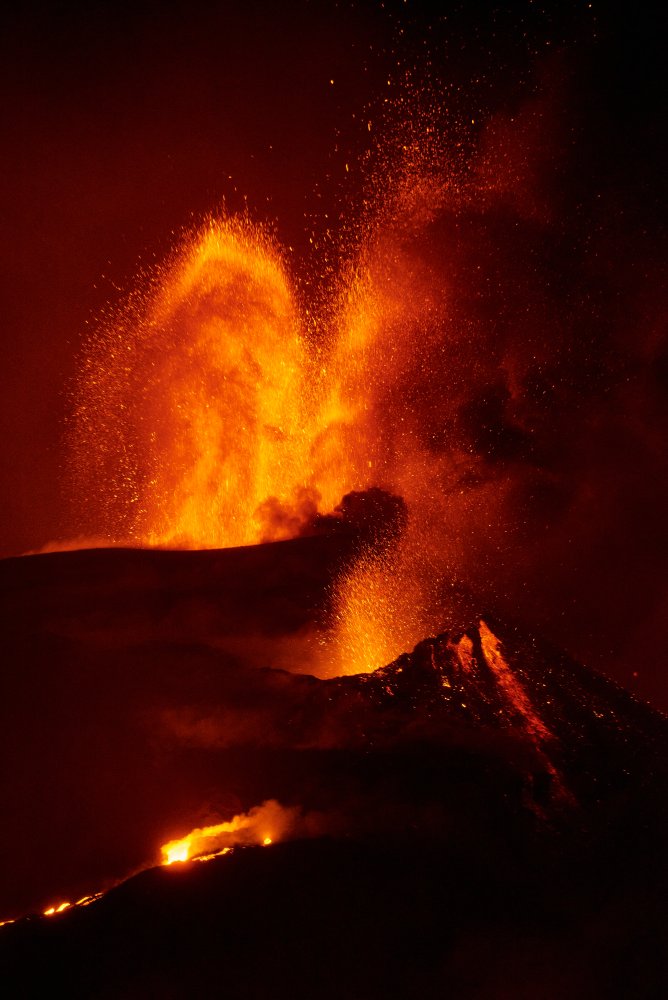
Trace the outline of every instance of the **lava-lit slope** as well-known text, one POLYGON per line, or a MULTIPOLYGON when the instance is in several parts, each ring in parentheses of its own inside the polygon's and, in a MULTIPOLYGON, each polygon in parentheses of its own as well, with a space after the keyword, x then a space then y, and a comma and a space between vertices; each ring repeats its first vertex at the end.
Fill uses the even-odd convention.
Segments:
MULTIPOLYGON (((170 822, 178 831, 208 809, 236 810, 241 796, 219 789, 218 769, 181 730, 193 714, 206 718, 208 707, 224 703, 231 685, 251 711, 250 731, 257 727, 258 698, 250 666, 304 659, 310 645, 300 640, 301 629, 321 613, 330 581, 347 550, 347 538, 314 538, 220 552, 181 552, 97 550, 53 554, 0 561, 0 631, 2 650, 0 709, 0 783, 4 821, 0 826, 0 917, 47 904, 52 893, 68 895, 97 885, 99 878, 120 879, 154 852, 170 822)), ((261 685, 265 702, 280 704, 280 675, 261 685)))
MULTIPOLYGON (((144 871, 83 910, 75 908, 53 918, 29 918, 0 930, 0 964, 4 987, 11 996, 33 998, 48 992, 83 998, 204 997, 225 995, 264 998, 376 998, 443 997, 471 1000, 591 998, 653 998, 665 995, 668 978, 666 963, 666 871, 656 839, 649 850, 642 831, 627 825, 591 839, 521 830, 510 801, 504 810, 482 812, 476 837, 418 836, 415 827, 397 830, 391 812, 373 834, 321 837, 247 849, 201 864, 194 863, 144 871)), ((462 823, 461 811, 449 812, 450 829, 462 823)))
POLYGON ((418 697, 422 703, 415 719, 427 718, 434 739, 438 730, 451 736, 453 729, 509 735, 536 751, 536 793, 547 802, 560 799, 558 784, 562 785, 561 805, 580 803, 587 810, 626 790, 641 788, 667 773, 664 767, 668 745, 668 721, 608 679, 583 666, 547 643, 523 635, 515 628, 498 626, 493 633, 484 621, 420 643, 412 653, 359 681, 412 707, 418 697))
POLYGON ((511 855, 501 865, 493 846, 497 831, 490 827, 484 843, 454 855, 432 845, 399 845, 395 842, 320 839, 245 850, 207 864, 179 866, 142 873, 85 910, 17 924, 0 931, 0 966, 8 996, 31 998, 47 994, 86 998, 182 998, 223 996, 309 1000, 314 997, 363 1000, 449 997, 455 1000, 564 1000, 654 998, 665 995, 666 972, 661 894, 666 879, 658 884, 649 867, 634 861, 632 882, 616 869, 622 851, 555 858, 535 850, 511 855))
POLYGON ((301 631, 325 606, 329 577, 345 556, 347 543, 340 538, 313 538, 252 549, 194 553, 99 551, 47 556, 1 563, 4 589, 3 638, 7 655, 2 703, 3 811, 0 880, 3 918, 105 888, 158 857, 158 845, 189 830, 249 809, 270 797, 325 817, 319 829, 334 835, 434 839, 455 855, 466 844, 484 847, 490 827, 496 831, 493 849, 504 857, 539 828, 597 829, 641 815, 644 826, 658 829, 657 790, 664 788, 665 726, 662 719, 609 682, 550 650, 495 625, 493 631, 472 617, 466 626, 425 643, 375 674, 325 680, 257 666, 271 654, 303 671, 308 648, 301 631))

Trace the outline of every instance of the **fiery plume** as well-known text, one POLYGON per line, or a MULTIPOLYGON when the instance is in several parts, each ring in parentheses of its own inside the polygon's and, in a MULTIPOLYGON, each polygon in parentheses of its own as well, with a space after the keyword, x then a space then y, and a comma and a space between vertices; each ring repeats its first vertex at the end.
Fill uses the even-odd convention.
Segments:
MULTIPOLYGON (((444 512, 439 467, 419 436, 420 414, 408 388, 441 337, 446 294, 420 244, 442 197, 441 186, 412 175, 399 180, 375 217, 366 223, 357 258, 342 272, 330 301, 303 321, 299 293, 277 243, 246 218, 218 218, 186 238, 180 250, 89 346, 79 383, 73 431, 73 482, 80 509, 86 508, 94 533, 107 535, 113 544, 198 548, 231 546, 290 537, 306 529, 316 513, 332 511, 345 494, 378 486, 406 499, 412 519, 408 537, 393 554, 365 551, 334 588, 335 648, 322 669, 331 673, 352 672, 382 665, 424 635, 427 601, 423 562, 431 558, 417 516, 431 518, 444 512), (356 638, 361 614, 366 620, 360 646, 356 638)), ((453 539, 439 539, 439 568, 453 539)))
POLYGON ((300 817, 300 809, 284 807, 274 800, 269 800, 243 814, 236 815, 230 821, 194 829, 184 837, 167 842, 161 847, 162 863, 168 865, 193 859, 207 859, 216 855, 226 853, 234 847, 256 845, 268 846, 292 832, 296 827, 300 817))

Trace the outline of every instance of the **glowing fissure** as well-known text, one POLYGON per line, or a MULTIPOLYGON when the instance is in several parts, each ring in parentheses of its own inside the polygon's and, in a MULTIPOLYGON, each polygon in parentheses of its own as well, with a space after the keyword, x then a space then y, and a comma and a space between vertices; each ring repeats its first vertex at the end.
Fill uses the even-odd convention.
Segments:
POLYGON ((193 829, 186 836, 168 842, 161 847, 162 863, 166 865, 193 860, 207 859, 230 852, 234 846, 262 845, 267 847, 293 826, 299 813, 299 809, 286 809, 274 800, 270 800, 244 814, 239 814, 230 821, 193 829))
MULTIPOLYGON (((164 844, 161 848, 161 865, 170 866, 176 863, 195 862, 207 862, 217 857, 231 854, 234 849, 240 847, 261 846, 268 847, 293 832, 297 827, 301 814, 299 808, 288 808, 273 800, 268 800, 246 813, 237 815, 227 822, 194 829, 184 837, 164 844)), ((65 901, 54 904, 42 911, 42 916, 53 917, 62 914, 71 909, 87 907, 104 896, 105 892, 97 892, 82 897, 74 902, 65 901)), ((20 918, 0 920, 0 928, 16 923, 20 918)))
MULTIPOLYGON (((97 893, 86 895, 74 902, 65 901, 54 904, 43 910, 41 915, 47 917, 53 917, 61 914, 73 908, 80 908, 88 906, 104 896, 104 892, 97 892, 97 893)), ((0 928, 6 926, 17 923, 20 918, 12 918, 0 921, 0 928)))

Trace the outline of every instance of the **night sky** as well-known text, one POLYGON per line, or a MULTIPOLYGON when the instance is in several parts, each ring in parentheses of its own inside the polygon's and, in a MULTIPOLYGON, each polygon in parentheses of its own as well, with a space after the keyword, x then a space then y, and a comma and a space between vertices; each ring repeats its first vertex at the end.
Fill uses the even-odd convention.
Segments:
MULTIPOLYGON (((478 170, 510 134, 526 167, 531 201, 525 214, 547 212, 555 238, 539 272, 568 317, 562 351, 573 359, 570 370, 560 367, 558 396, 541 426, 539 456, 517 452, 498 412, 504 392, 468 400, 463 427, 487 462, 538 463, 573 488, 570 512, 583 511, 574 551, 563 557, 558 496, 533 500, 532 515, 556 527, 543 545, 545 578, 557 577, 553 591, 545 585, 534 610, 540 623, 566 615, 565 625, 552 633, 630 686, 638 663, 651 675, 641 692, 666 704, 665 682, 658 663, 649 664, 665 614, 666 398, 665 290, 661 286, 665 234, 660 211, 664 162, 661 24, 644 3, 620 12, 605 4, 443 4, 437 17, 419 3, 250 3, 239 4, 137 3, 129 14, 110 4, 30 4, 3 19, 0 65, 2 106, 2 327, 0 367, 0 556, 18 555, 72 534, 71 514, 61 488, 65 457, 63 436, 78 353, 91 325, 131 289, 136 272, 164 258, 181 230, 221 206, 273 224, 281 242, 292 247, 296 275, 312 281, 321 259, 309 255, 310 240, 343 226, 361 200, 367 119, 400 94, 408 71, 417 87, 425 80, 442 96, 443 116, 477 151, 478 170), (579 411, 588 444, 565 461, 563 442, 580 437, 579 411), (540 130, 527 125, 536 106, 542 108, 540 130), (587 490, 599 501, 579 506, 587 490), (564 593, 572 593, 573 605, 563 611, 564 593)), ((507 296, 519 302, 521 281, 506 269, 514 283, 507 296)), ((500 232, 492 216, 486 233, 500 232)))

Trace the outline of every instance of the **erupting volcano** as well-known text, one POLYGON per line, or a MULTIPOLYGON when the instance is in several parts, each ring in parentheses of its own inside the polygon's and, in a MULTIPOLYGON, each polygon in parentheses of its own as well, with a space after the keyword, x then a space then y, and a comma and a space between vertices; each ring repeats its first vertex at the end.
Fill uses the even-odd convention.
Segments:
MULTIPOLYGON (((304 44, 282 23, 275 40, 262 13, 164 15, 164 27, 137 14, 118 33, 120 59, 97 89, 66 85, 83 133, 118 104, 127 118, 113 185, 141 188, 142 219, 159 205, 154 263, 127 264, 123 291, 101 300, 62 382, 61 501, 25 545, 0 562, 2 792, 6 821, 0 827, 0 980, 12 996, 147 997, 240 996, 322 999, 659 997, 666 990, 668 727, 659 638, 665 602, 665 345, 652 172, 621 146, 607 91, 623 94, 615 58, 621 27, 576 4, 560 25, 514 8, 432 15, 352 9, 341 53, 326 26, 342 12, 301 10, 304 44), (162 151, 160 136, 182 123, 188 155, 162 151), (191 204, 188 183, 211 157, 218 164, 191 204), (249 44, 228 41, 234 25, 246 27, 257 51, 249 44), (376 48, 374 30, 392 24, 392 40, 376 48), (172 170, 184 172, 172 189, 159 186, 172 170), (143 54, 132 73, 125 43, 143 54), (323 93, 309 94, 304 80, 321 78, 323 93), (239 156, 245 188, 230 164, 239 156)), ((630 134, 651 150, 654 124, 619 99, 630 134)), ((97 203, 89 191, 71 222, 97 203)))
POLYGON ((73 421, 73 490, 83 532, 119 544, 201 549, 258 543, 313 533, 324 515, 333 515, 343 497, 375 489, 399 496, 409 513, 398 543, 380 555, 370 543, 336 584, 336 616, 345 650, 333 655, 331 671, 348 672, 379 667, 443 620, 436 592, 457 562, 456 525, 462 520, 461 505, 452 499, 471 463, 457 443, 440 454, 434 447, 423 395, 441 367, 453 367, 462 336, 446 337, 447 287, 443 266, 429 260, 436 215, 456 212, 462 197, 452 179, 428 177, 415 149, 395 165, 397 179, 379 205, 369 208, 356 255, 346 264, 328 296, 300 308, 300 293, 279 246, 247 219, 216 218, 192 234, 115 319, 93 339, 84 360, 73 421))

